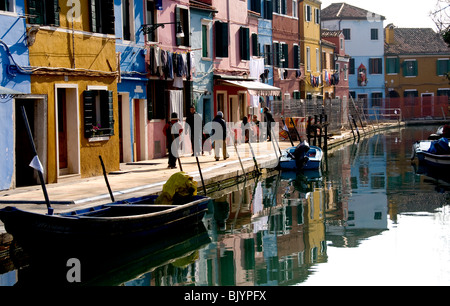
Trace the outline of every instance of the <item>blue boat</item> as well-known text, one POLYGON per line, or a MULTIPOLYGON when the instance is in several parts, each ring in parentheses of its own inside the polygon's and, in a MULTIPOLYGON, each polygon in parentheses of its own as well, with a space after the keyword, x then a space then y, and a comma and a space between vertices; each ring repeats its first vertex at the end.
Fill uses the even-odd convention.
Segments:
POLYGON ((73 245, 90 243, 117 243, 134 241, 166 231, 177 230, 202 222, 203 217, 207 209, 210 198, 205 196, 193 196, 188 203, 177 205, 153 205, 158 195, 148 195, 114 202, 52 215, 48 214, 43 214, 22 210, 16 207, 7 207, 0 210, 0 220, 4 223, 6 231, 12 235, 23 247, 45 243, 69 243, 73 245))
POLYGON ((320 169, 323 157, 323 153, 322 149, 316 146, 309 146, 305 141, 298 146, 288 148, 282 152, 279 161, 279 168, 286 170, 315 170, 320 169))
POLYGON ((448 141, 443 141, 447 138, 442 138, 438 140, 424 140, 418 141, 413 144, 413 152, 412 159, 417 158, 420 164, 434 167, 449 168, 450 166, 450 149, 448 141))

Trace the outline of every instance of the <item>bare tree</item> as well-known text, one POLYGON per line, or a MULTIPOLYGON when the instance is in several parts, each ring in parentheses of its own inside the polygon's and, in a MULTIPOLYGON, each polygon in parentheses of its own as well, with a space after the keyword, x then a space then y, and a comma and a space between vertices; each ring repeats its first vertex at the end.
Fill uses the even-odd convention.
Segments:
POLYGON ((437 2, 433 11, 431 11, 429 15, 435 24, 439 33, 449 32, 450 28, 450 0, 437 0, 437 2))

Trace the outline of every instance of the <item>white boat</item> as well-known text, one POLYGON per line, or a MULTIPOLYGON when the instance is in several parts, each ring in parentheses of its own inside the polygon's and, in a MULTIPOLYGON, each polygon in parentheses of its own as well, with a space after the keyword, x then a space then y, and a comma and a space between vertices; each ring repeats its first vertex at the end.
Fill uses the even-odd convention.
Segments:
POLYGON ((438 140, 424 140, 418 141, 413 144, 413 154, 412 159, 417 158, 420 164, 437 167, 450 167, 450 148, 447 138, 442 138, 438 140))
POLYGON ((309 146, 305 140, 299 146, 287 148, 287 149, 283 151, 279 161, 279 165, 281 169, 290 170, 313 170, 320 169, 321 164, 323 157, 323 153, 322 149, 316 146, 309 146))

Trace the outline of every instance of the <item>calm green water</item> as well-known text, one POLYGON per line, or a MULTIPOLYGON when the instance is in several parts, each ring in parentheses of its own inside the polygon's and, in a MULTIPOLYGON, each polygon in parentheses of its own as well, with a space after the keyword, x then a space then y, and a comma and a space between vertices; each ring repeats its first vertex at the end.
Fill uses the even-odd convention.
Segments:
POLYGON ((411 148, 414 141, 426 138, 437 126, 396 129, 334 150, 328 154, 321 173, 311 172, 300 175, 274 172, 271 177, 242 183, 230 189, 216 191, 203 227, 182 237, 170 237, 161 251, 153 249, 141 260, 116 270, 108 276, 109 283, 130 286, 178 286, 195 285, 199 286, 260 285, 278 286, 299 285, 450 285, 450 174, 445 177, 447 181, 419 174, 420 170, 411 165, 411 148))

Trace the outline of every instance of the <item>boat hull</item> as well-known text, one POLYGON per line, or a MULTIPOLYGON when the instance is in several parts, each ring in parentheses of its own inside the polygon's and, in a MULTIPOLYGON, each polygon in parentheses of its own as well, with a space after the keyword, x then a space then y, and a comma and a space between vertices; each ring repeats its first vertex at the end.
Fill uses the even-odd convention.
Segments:
POLYGON ((443 154, 434 154, 427 151, 431 145, 432 140, 427 140, 425 141, 419 141, 413 145, 413 151, 415 156, 418 160, 420 164, 426 165, 434 167, 443 167, 447 168, 450 167, 450 154, 441 155, 443 154))
POLYGON ((52 244, 57 243, 76 245, 80 244, 84 245, 89 243, 96 244, 109 243, 113 241, 117 243, 133 241, 165 231, 175 230, 201 222, 206 211, 210 198, 197 196, 194 201, 181 205, 152 205, 151 203, 156 197, 137 198, 132 201, 125 201, 96 206, 88 209, 76 210, 68 213, 52 215, 52 216, 25 211, 14 207, 8 207, 0 210, 0 218, 5 225, 5 229, 24 247, 48 242, 52 244))

